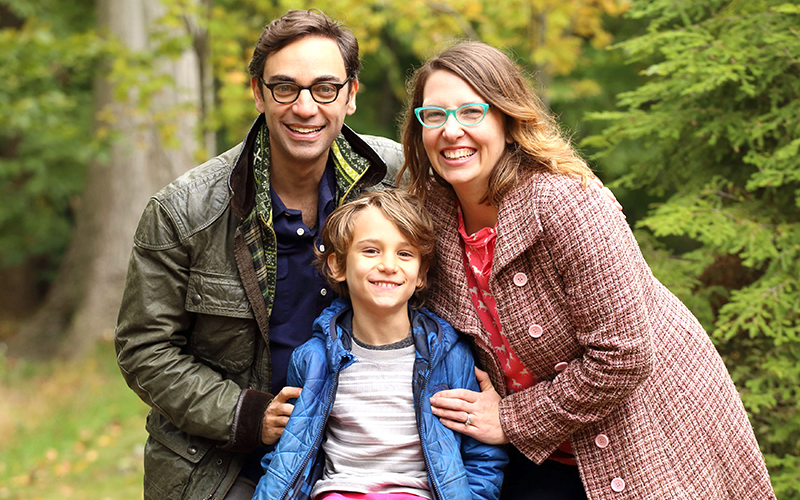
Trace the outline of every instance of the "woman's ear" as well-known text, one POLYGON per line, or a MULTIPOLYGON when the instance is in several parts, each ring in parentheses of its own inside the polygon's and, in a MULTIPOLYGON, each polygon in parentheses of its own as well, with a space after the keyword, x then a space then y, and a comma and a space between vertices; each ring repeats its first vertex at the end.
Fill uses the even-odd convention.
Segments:
POLYGON ((338 263, 337 261, 335 251, 328 255, 327 262, 328 266, 331 270, 332 276, 336 281, 340 282, 344 282, 346 279, 344 269, 339 269, 338 263))

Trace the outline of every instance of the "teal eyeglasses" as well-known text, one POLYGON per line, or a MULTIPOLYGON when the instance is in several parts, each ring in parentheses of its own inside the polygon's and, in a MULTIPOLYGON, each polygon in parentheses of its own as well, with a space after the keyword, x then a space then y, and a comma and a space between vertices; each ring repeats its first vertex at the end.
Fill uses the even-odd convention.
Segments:
POLYGON ((423 126, 433 129, 443 126, 446 122, 450 115, 454 116, 458 123, 464 126, 474 126, 480 124, 485 117, 490 105, 485 103, 469 103, 461 106, 454 110, 449 110, 436 106, 427 106, 415 108, 414 112, 418 120, 423 126))

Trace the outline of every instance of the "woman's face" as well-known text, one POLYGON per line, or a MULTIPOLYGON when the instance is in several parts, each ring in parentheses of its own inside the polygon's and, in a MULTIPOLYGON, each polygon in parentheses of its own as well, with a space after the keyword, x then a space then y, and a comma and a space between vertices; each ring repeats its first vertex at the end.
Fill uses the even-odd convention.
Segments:
MULTIPOLYGON (((448 116, 444 125, 434 129, 422 127, 422 139, 428 157, 435 171, 451 185, 462 202, 482 198, 487 190, 490 173, 504 152, 506 144, 506 136, 501 112, 494 107, 490 107, 484 119, 478 125, 466 126, 459 123, 453 115, 448 116)), ((453 73, 446 70, 436 70, 429 77, 424 85, 422 106, 436 106, 452 111, 465 104, 486 102, 470 85, 453 73)))

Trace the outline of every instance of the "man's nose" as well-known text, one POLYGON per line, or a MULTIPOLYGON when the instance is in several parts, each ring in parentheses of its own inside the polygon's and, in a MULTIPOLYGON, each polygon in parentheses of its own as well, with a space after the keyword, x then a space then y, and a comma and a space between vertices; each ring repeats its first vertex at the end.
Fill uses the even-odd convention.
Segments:
POLYGON ((319 105, 313 98, 310 89, 302 89, 293 105, 293 110, 296 115, 301 116, 310 116, 316 113, 319 105))

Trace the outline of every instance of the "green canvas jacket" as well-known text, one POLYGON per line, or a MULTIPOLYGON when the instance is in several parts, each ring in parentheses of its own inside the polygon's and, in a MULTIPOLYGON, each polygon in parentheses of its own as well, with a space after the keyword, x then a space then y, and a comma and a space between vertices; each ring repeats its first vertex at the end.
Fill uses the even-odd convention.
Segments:
MULTIPOLYGON (((149 436, 145 449, 144 499, 222 499, 237 476, 247 453, 260 445, 261 420, 272 395, 268 393, 271 382, 268 326, 270 297, 263 297, 242 224, 253 211, 255 188, 251 161, 255 136, 265 120, 262 114, 255 122, 243 143, 184 174, 150 199, 137 227, 115 337, 118 364, 127 383, 151 409, 146 425, 149 436)), ((354 151, 371 162, 369 168, 351 185, 336 194, 341 203, 355 197, 364 190, 392 187, 402 161, 402 147, 391 139, 359 135, 345 126, 342 132, 354 151)))

